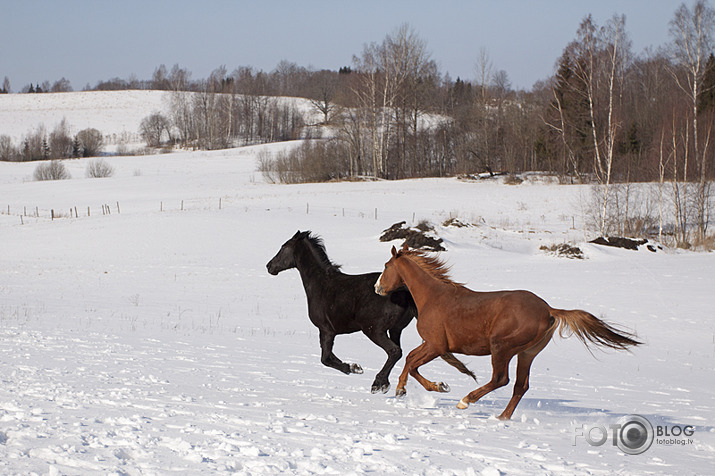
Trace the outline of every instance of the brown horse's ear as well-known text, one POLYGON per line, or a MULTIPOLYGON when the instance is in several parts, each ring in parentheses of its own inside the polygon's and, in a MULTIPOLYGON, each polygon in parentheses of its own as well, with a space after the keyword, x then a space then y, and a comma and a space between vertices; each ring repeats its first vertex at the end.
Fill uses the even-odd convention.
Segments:
POLYGON ((406 252, 410 249, 409 248, 406 242, 403 245, 402 250, 400 251, 406 252))
POLYGON ((394 245, 393 244, 391 251, 392 257, 396 257, 397 255, 397 251, 394 245))

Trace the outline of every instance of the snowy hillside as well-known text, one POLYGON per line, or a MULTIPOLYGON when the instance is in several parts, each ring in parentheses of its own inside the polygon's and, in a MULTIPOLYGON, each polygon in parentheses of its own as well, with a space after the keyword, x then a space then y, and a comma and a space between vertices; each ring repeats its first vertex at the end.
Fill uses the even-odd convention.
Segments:
MULTIPOLYGON (((105 144, 110 146, 122 143, 136 144, 141 142, 139 128, 142 120, 153 113, 161 113, 170 117, 171 92, 159 91, 128 90, 124 91, 100 91, 30 94, 0 94, 0 135, 8 135, 17 146, 25 136, 43 126, 48 135, 64 119, 70 127, 70 134, 73 135, 83 129, 92 128, 99 130, 105 138, 105 144)), ((313 122, 318 122, 319 116, 307 99, 297 98, 278 98, 279 103, 289 103, 304 114, 306 118, 313 122)))
MULTIPOLYGON (((209 152, 183 152, 158 156, 105 158, 116 169, 113 178, 85 179, 86 159, 65 161, 73 179, 53 182, 29 181, 36 164, 0 162, 0 474, 363 474, 709 474, 715 464, 715 335, 713 253, 629 251, 587 244, 583 210, 588 188, 528 181, 520 185, 440 179, 289 185, 267 185, 255 168, 259 152, 297 146, 296 142, 209 152), (508 423, 496 420, 512 394, 512 383, 462 411, 455 404, 477 385, 437 360, 421 368, 425 377, 449 383, 451 394, 428 393, 410 378, 405 398, 395 399, 393 391, 405 359, 396 365, 388 394, 370 394, 370 385, 386 356, 361 333, 336 338, 335 353, 345 361, 362 364, 364 375, 345 375, 321 365, 317 330, 307 319, 304 290, 295 269, 271 277, 264 266, 295 231, 310 229, 323 237, 329 256, 348 273, 378 271, 389 257, 391 244, 377 240, 382 231, 398 221, 416 222, 425 219, 434 224, 448 251, 441 254, 452 266, 452 277, 476 290, 529 289, 558 308, 580 308, 637 332, 645 344, 631 353, 595 352, 595 359, 576 338, 555 338, 533 363, 530 389, 508 423), (627 456, 609 440, 599 447, 589 444, 578 429, 611 425, 629 414, 640 414, 660 429, 695 427, 691 437, 658 438, 644 454, 627 456), (545 253, 538 248, 566 242, 581 247, 587 259, 572 260, 545 253), (448 218, 457 218, 468 227, 444 226, 448 218)), ((462 357, 484 385, 490 377, 489 357, 462 357)), ((421 343, 413 323, 402 334, 405 353, 421 343)), ((7 116, 0 116, 0 132, 14 126, 7 116)))
POLYGON ((170 101, 170 93, 158 91, 94 91, 84 92, 0 95, 0 135, 9 135, 15 143, 20 143, 22 137, 42 126, 49 134, 64 118, 69 125, 72 136, 82 129, 94 128, 100 131, 106 137, 115 138, 113 143, 122 140, 128 142, 139 142, 139 126, 142 119, 155 112, 167 114, 170 101))

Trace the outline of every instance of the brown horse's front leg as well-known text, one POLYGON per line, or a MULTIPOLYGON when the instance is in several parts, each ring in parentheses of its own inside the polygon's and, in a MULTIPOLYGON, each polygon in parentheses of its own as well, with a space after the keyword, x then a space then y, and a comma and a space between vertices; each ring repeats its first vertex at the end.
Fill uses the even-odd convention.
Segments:
POLYGON ((396 389, 396 397, 402 397, 407 393, 405 388, 409 374, 407 364, 405 364, 405 367, 400 375, 396 389))
POLYGON ((470 393, 466 396, 457 404, 457 408, 462 409, 468 408, 469 404, 474 403, 482 397, 495 389, 503 387, 509 383, 508 369, 509 363, 513 355, 492 354, 492 378, 488 383, 470 393))
POLYGON ((408 355, 405 362, 405 366, 401 374, 396 391, 396 396, 402 396, 406 394, 405 386, 409 375, 412 375, 427 391, 449 392, 449 386, 443 382, 435 383, 423 377, 418 371, 419 367, 433 360, 441 354, 432 349, 425 341, 424 343, 411 351, 408 355))

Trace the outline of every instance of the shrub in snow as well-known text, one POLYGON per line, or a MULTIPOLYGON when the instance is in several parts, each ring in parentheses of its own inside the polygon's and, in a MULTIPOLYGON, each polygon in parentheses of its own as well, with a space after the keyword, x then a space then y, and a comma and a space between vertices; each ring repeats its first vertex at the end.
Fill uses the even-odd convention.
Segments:
POLYGON ((85 174, 87 178, 104 178, 113 176, 114 170, 112 166, 102 159, 97 159, 88 163, 86 169, 85 174))
POLYGON ((63 163, 58 160, 52 160, 52 161, 40 164, 36 168, 33 175, 36 181, 53 180, 59 180, 70 179, 71 175, 66 169, 63 163))

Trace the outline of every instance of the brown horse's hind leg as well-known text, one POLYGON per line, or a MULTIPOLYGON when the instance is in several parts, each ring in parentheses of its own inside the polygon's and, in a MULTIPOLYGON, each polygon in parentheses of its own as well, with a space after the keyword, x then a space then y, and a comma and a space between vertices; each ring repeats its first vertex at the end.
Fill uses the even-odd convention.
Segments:
POLYGON ((529 388, 529 379, 530 367, 536 354, 528 354, 527 352, 518 353, 517 361, 516 380, 514 387, 513 394, 507 406, 498 419, 502 420, 506 420, 510 419, 515 409, 523 396, 529 388))
POLYGON ((457 404, 457 408, 462 409, 468 408, 469 404, 474 403, 487 394, 496 389, 507 385, 509 381, 508 372, 509 363, 513 355, 492 354, 492 367, 493 371, 491 380, 486 384, 470 393, 466 396, 457 404))
POLYGON ((529 378, 531 365, 534 359, 544 348, 550 342, 553 331, 546 334, 536 345, 518 354, 517 361, 516 380, 512 396, 506 408, 498 418, 501 420, 506 420, 510 419, 518 404, 523 396, 529 388, 529 378))
POLYGON ((449 386, 441 382, 437 383, 432 382, 425 378, 418 372, 418 368, 440 356, 440 354, 433 349, 425 342, 411 351, 408 355, 405 362, 405 366, 401 374, 396 391, 396 396, 401 396, 406 394, 405 386, 409 375, 411 375, 428 391, 449 392, 449 386))

